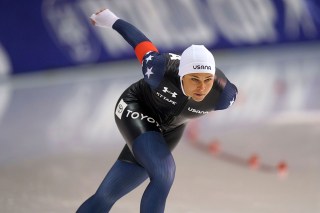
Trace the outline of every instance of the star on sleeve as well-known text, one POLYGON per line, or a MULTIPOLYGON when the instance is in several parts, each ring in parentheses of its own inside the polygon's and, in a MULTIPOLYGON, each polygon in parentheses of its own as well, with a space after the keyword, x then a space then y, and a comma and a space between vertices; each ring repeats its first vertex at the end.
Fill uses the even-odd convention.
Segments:
POLYGON ((146 64, 150 61, 151 61, 154 56, 150 55, 146 58, 145 57, 146 63, 146 64))
POLYGON ((152 71, 153 67, 149 68, 147 68, 147 72, 144 74, 149 77, 148 78, 149 80, 150 76, 150 75, 154 74, 152 71))
POLYGON ((235 98, 233 98, 232 101, 230 101, 229 107, 232 106, 235 101, 235 98))

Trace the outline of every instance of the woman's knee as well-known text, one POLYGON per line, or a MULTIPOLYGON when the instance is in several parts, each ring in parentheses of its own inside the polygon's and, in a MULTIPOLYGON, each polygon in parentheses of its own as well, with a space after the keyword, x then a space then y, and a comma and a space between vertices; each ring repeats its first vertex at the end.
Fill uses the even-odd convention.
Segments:
POLYGON ((173 157, 161 133, 157 132, 146 132, 138 137, 133 144, 133 153, 135 157, 138 161, 146 170, 151 180, 154 180, 164 185, 169 185, 171 186, 174 180, 176 168, 175 162, 173 157))
POLYGON ((99 190, 90 198, 91 202, 91 206, 95 207, 93 208, 98 208, 105 211, 110 210, 111 208, 117 200, 119 198, 112 193, 107 193, 99 190))
POLYGON ((115 203, 110 200, 106 199, 105 195, 102 193, 97 192, 93 195, 82 204, 79 208, 76 213, 81 213, 98 212, 108 212, 113 205, 115 203))
POLYGON ((153 169, 155 170, 150 172, 150 177, 151 181, 155 181, 159 184, 163 186, 165 188, 169 188, 171 187, 173 183, 175 178, 176 166, 174 160, 172 156, 168 156, 164 161, 155 168, 153 169))

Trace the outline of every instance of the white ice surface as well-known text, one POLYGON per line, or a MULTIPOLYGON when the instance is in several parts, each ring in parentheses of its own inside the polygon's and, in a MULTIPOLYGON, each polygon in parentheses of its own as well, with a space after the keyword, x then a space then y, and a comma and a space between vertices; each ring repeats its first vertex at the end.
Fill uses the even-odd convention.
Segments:
MULTIPOLYGON (((177 166, 176 179, 167 201, 166 212, 171 213, 300 213, 304 212, 313 213, 320 212, 320 121, 319 117, 320 103, 318 96, 319 92, 319 46, 308 46, 288 47, 284 49, 250 50, 242 52, 221 52, 216 59, 243 93, 239 97, 239 104, 234 106, 234 111, 220 112, 199 121, 199 139, 202 146, 207 146, 214 139, 219 139, 222 151, 217 157, 190 144, 185 136, 173 153, 177 166), (254 152, 260 156, 263 168, 256 170, 248 169, 247 160, 254 152), (278 175, 276 165, 283 160, 287 162, 289 170, 288 176, 284 179, 278 175), (265 88, 280 80, 279 98, 276 92, 268 93, 265 88), (261 82, 264 78, 268 84, 251 90, 252 79, 261 82), (271 78, 259 67, 260 63, 267 64, 273 74, 271 78), (289 64, 296 65, 297 58, 300 64, 299 69, 308 68, 300 72, 289 64), (247 105, 253 99, 256 103, 247 105), (296 78, 300 74, 305 77, 296 78)), ((115 101, 124 88, 140 78, 139 65, 135 62, 126 62, 89 67, 80 67, 76 71, 64 70, 54 71, 41 74, 23 75, 1 81, 0 89, 4 98, 0 99, 0 213, 63 213, 74 212, 80 204, 94 192, 117 157, 124 143, 115 127, 113 119, 113 112, 115 101)), ((116 203, 111 212, 118 213, 129 212, 139 212, 139 205, 142 194, 147 182, 116 203)))

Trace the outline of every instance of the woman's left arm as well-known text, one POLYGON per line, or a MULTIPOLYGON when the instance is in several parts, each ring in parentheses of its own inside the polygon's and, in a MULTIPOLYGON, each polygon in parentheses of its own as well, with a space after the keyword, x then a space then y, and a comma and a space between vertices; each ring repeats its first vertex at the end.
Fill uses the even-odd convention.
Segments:
POLYGON ((217 103, 215 107, 215 110, 221 110, 226 109, 229 107, 235 102, 238 91, 236 86, 228 80, 226 76, 223 74, 221 70, 217 69, 216 72, 215 79, 215 83, 216 85, 219 89, 221 91, 220 96, 217 103))

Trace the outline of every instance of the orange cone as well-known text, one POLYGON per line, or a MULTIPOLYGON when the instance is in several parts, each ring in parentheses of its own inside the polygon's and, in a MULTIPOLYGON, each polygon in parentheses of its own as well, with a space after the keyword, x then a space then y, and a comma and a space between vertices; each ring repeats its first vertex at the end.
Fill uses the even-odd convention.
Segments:
POLYGON ((260 166, 260 159, 258 155, 256 154, 254 154, 249 158, 248 163, 249 167, 252 169, 258 169, 260 166))
POLYGON ((186 132, 186 136, 187 138, 190 142, 195 143, 198 141, 199 137, 199 133, 198 126, 197 122, 193 122, 193 124, 192 122, 186 132))
POLYGON ((210 143, 208 148, 210 153, 214 154, 214 155, 218 154, 221 150, 220 142, 216 139, 214 140, 210 143))
POLYGON ((284 161, 280 161, 282 162, 279 162, 277 166, 278 174, 279 176, 283 178, 286 177, 287 177, 288 173, 288 166, 286 162, 284 161))

